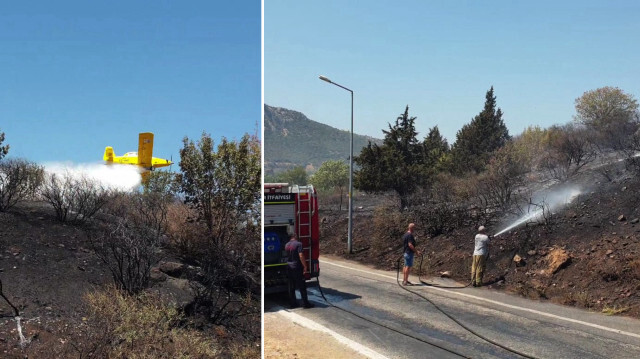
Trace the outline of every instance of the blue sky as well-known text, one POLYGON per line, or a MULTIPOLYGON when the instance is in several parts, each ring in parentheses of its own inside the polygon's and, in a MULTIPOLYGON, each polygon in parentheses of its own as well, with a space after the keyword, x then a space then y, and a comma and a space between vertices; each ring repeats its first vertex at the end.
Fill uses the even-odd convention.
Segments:
POLYGON ((575 112, 574 101, 585 92, 604 86, 615 86, 638 98, 640 93, 640 2, 634 1, 341 1, 332 0, 309 2, 269 0, 264 7, 264 95, 266 104, 301 111, 311 119, 340 129, 349 130, 350 100, 348 92, 318 79, 320 74, 355 91, 354 132, 383 138, 382 130, 409 106, 411 116, 417 116, 416 126, 421 140, 430 128, 436 125, 452 144, 458 130, 482 110, 487 90, 493 85, 507 128, 513 136, 532 124, 546 127, 571 121, 575 112))
POLYGON ((203 131, 210 133, 217 144, 222 136, 237 140, 245 133, 254 133, 261 122, 261 4, 259 0, 227 1, 204 1, 47 1, 3 2, 0 6, 0 130, 6 133, 5 142, 11 146, 9 155, 42 163, 52 161, 101 162, 105 146, 112 145, 117 155, 137 150, 138 132, 155 132, 154 156, 178 159, 183 137, 199 139, 203 131))

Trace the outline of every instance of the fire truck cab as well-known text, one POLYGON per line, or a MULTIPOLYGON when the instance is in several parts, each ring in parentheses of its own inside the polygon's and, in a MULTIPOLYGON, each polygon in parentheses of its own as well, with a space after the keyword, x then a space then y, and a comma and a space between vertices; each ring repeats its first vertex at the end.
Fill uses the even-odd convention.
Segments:
POLYGON ((302 244, 310 275, 306 277, 307 281, 319 275, 319 231, 318 208, 316 191, 312 185, 303 186, 284 183, 264 183, 264 215, 263 219, 264 233, 264 294, 287 291, 288 286, 286 269, 287 263, 287 257, 284 248, 289 239, 290 234, 295 233, 298 239, 302 244))

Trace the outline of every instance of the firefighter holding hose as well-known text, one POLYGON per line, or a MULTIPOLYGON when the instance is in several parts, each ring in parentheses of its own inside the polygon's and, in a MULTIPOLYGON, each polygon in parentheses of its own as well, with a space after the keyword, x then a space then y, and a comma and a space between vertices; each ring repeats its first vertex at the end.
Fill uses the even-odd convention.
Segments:
POLYGON ((486 229, 483 225, 478 228, 478 233, 475 237, 475 245, 473 255, 473 259, 471 271, 471 282, 474 287, 481 287, 484 273, 486 266, 486 261, 489 253, 488 248, 490 241, 490 237, 486 233, 486 229))

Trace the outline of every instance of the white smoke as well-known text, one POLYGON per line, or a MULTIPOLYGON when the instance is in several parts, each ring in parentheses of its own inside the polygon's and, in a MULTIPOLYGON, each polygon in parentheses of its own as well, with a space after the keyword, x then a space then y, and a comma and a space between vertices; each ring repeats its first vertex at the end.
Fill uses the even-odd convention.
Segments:
POLYGON ((107 188, 116 190, 129 191, 134 189, 141 184, 141 177, 139 168, 137 166, 129 165, 90 163, 83 163, 77 164, 66 162, 53 162, 44 164, 45 171, 50 174, 65 175, 69 175, 74 178, 79 179, 83 177, 97 181, 107 188))

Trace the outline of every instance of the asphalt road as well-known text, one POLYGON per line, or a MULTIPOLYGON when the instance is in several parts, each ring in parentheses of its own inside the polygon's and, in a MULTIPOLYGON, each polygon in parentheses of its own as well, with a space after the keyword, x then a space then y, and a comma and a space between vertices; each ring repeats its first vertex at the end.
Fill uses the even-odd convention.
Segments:
MULTIPOLYGON (((396 272, 377 271, 354 263, 331 258, 321 261, 320 285, 327 299, 339 309, 325 302, 317 288, 309 288, 310 297, 317 307, 309 310, 295 309, 291 314, 303 317, 369 350, 368 356, 394 358, 428 357, 433 358, 521 358, 521 356, 481 339, 446 316, 425 299, 406 291, 396 283, 396 272)), ((471 330, 490 340, 533 358, 640 358, 640 321, 628 318, 592 313, 549 303, 527 300, 484 288, 444 289, 422 286, 406 287, 427 298, 471 330)), ((266 297, 265 312, 286 305, 286 299, 281 297, 266 297)), ((433 279, 444 284, 456 284, 433 279)), ((415 284, 418 278, 411 277, 415 284)))

